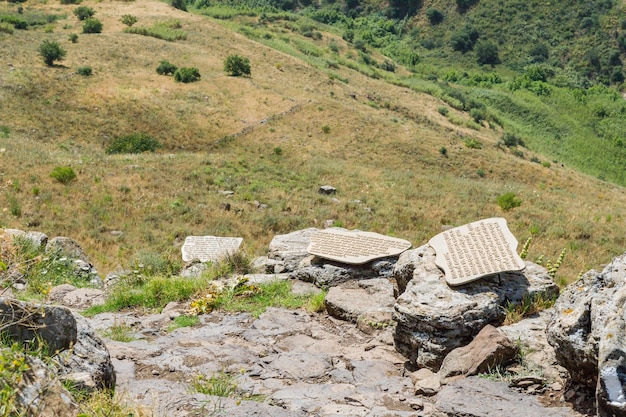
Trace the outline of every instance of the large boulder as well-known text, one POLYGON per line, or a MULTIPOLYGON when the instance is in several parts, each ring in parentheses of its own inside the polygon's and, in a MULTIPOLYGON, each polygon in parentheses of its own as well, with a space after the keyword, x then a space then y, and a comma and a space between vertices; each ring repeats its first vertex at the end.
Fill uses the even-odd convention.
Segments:
POLYGON ((411 271, 412 277, 406 284, 406 290, 396 299, 394 319, 397 323, 394 339, 397 350, 409 359, 412 364, 419 368, 426 367, 436 372, 446 355, 455 348, 468 344, 486 324, 500 325, 505 317, 504 305, 520 303, 526 297, 541 296, 547 298, 555 297, 558 293, 558 287, 553 281, 545 268, 526 261, 526 268, 522 271, 489 276, 464 285, 451 287, 446 283, 444 274, 435 263, 435 251, 429 246, 423 246, 402 255, 401 259, 403 263, 397 267, 395 277, 398 282, 406 279, 405 275, 411 271), (403 261, 410 258, 410 262, 403 261))
POLYGON ((569 371, 573 381, 595 388, 599 416, 626 416, 626 253, 614 259, 602 272, 592 270, 583 275, 579 280, 569 285, 555 304, 552 317, 548 329, 548 341, 555 349, 558 362, 569 371))
POLYGON ((332 287, 351 280, 367 280, 377 278, 387 278, 391 276, 396 259, 392 258, 385 258, 376 260, 360 265, 353 265, 329 260, 317 257, 310 257, 303 260, 291 274, 291 277, 306 282, 311 282, 319 287, 324 288, 332 287))
POLYGON ((100 389, 105 388, 112 389, 115 385, 115 374, 109 353, 104 343, 95 333, 86 319, 73 313, 65 307, 33 304, 7 298, 0 297, 0 329, 7 333, 14 341, 29 342, 36 339, 42 340, 49 350, 50 354, 54 355, 61 375, 65 375, 67 379, 72 380, 71 375, 76 375, 79 382, 86 388, 100 389))

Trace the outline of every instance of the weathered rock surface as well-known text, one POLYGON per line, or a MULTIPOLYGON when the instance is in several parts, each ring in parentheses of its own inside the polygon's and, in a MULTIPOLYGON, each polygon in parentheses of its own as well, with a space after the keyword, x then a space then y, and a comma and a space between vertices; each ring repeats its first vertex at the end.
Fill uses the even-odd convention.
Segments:
POLYGON ((552 318, 548 328, 548 340, 556 351, 557 361, 570 372, 572 380, 596 388, 596 397, 599 416, 626 416, 626 253, 616 258, 601 272, 589 271, 577 281, 569 285, 555 304, 552 318))
POLYGON ((43 417, 74 416, 78 415, 79 409, 72 396, 62 384, 60 381, 40 359, 25 355, 23 357, 27 367, 18 386, 13 387, 17 392, 16 398, 19 415, 43 417))
POLYGON ((336 287, 330 288, 326 296, 325 301, 326 310, 331 316, 354 323, 356 323, 359 317, 364 317, 361 321, 367 319, 363 315, 367 313, 380 312, 386 312, 391 320, 391 315, 395 301, 393 284, 387 279, 381 278, 356 281, 351 281, 336 287))
POLYGON ((283 235, 276 235, 269 244, 268 259, 280 262, 283 269, 275 272, 293 272, 303 259, 311 255, 306 251, 310 241, 310 235, 319 229, 314 228, 310 228, 283 235))
POLYGON ((7 236, 24 238, 28 240, 38 249, 42 247, 45 247, 48 241, 48 236, 43 233, 35 231, 31 231, 27 232, 21 230, 15 229, 3 229, 4 234, 7 236))
POLYGON ((64 307, 41 305, 23 302, 12 298, 0 297, 0 327, 9 334, 12 339, 22 341, 29 341, 40 338, 44 341, 52 352, 67 350, 76 344, 78 335, 76 322, 70 310, 64 307))
POLYGON ((89 259, 82 249, 79 244, 70 238, 66 237, 56 237, 48 240, 45 250, 47 254, 53 254, 61 256, 65 256, 72 259, 78 259, 88 264, 91 264, 89 259))
POLYGON ((351 265, 316 257, 309 256, 301 261, 297 268, 291 274, 292 277, 303 281, 315 283, 317 286, 325 288, 335 286, 348 281, 355 280, 369 279, 381 277, 391 277, 396 258, 387 258, 375 260, 362 265, 351 265))
POLYGON ((548 343, 547 336, 547 327, 552 314, 552 309, 549 309, 516 323, 498 328, 512 343, 518 345, 522 351, 526 368, 539 374, 551 381, 555 381, 563 384, 567 376, 567 371, 557 363, 555 349, 548 343))
POLYGON ((435 265, 435 252, 429 247, 422 247, 403 255, 403 261, 410 258, 413 267, 412 278, 406 281, 406 274, 411 270, 406 261, 396 269, 395 280, 407 282, 406 290, 396 299, 394 318, 397 322, 394 338, 397 350, 404 355, 418 368, 425 367, 435 371, 439 369, 444 357, 454 348, 465 345, 487 324, 499 325, 506 316, 502 307, 508 303, 520 303, 524 297, 538 295, 548 298, 558 295, 558 289, 544 268, 526 261, 526 269, 518 273, 504 273, 499 276, 490 276, 462 286, 451 287, 446 284, 443 272, 435 265))
POLYGON ((447 378, 459 376, 469 376, 487 372, 499 365, 506 365, 512 362, 516 355, 517 351, 515 347, 508 339, 494 327, 490 325, 486 325, 468 345, 454 349, 444 359, 439 372, 439 376, 443 381, 447 378))
POLYGON ((390 328, 369 336, 361 332, 352 324, 321 315, 275 308, 270 308, 256 320, 248 314, 226 314, 218 312, 200 316, 201 324, 166 332, 169 323, 158 318, 140 317, 127 313, 105 313, 93 317, 94 326, 103 330, 115 323, 129 326, 136 340, 129 342, 118 342, 106 339, 117 371, 117 390, 154 409, 157 416, 188 416, 205 406, 205 412, 214 408, 230 416, 272 415, 293 417, 316 416, 414 416, 421 403, 413 398, 413 387, 409 377, 403 375, 404 358, 394 351, 390 328), (221 399, 200 394, 190 394, 190 388, 198 375, 213 376, 223 371, 234 374, 241 402, 238 406, 233 399, 221 399), (246 395, 263 395, 263 403, 247 401, 246 395))
POLYGON ((562 407, 556 408, 549 408, 542 405, 535 397, 522 394, 510 389, 506 383, 490 381, 486 379, 475 377, 461 379, 444 387, 437 395, 435 406, 444 416, 453 417, 568 417, 575 415, 570 409, 562 407))
POLYGON ((60 304, 64 306, 76 309, 85 309, 95 305, 104 304, 104 291, 96 288, 77 288, 69 284, 62 284, 51 289, 48 295, 48 300, 51 302, 60 304))

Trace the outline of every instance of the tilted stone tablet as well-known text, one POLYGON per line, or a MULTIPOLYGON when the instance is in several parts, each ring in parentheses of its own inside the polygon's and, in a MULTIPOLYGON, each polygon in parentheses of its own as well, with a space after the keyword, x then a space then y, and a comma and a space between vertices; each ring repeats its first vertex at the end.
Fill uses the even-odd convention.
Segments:
POLYGON ((508 228, 505 218, 489 218, 448 230, 437 235, 430 239, 429 243, 434 249, 436 253, 435 263, 444 270, 447 283, 451 285, 461 285, 481 278, 485 276, 508 271, 519 271, 525 268, 525 264, 516 251, 518 242, 508 228))

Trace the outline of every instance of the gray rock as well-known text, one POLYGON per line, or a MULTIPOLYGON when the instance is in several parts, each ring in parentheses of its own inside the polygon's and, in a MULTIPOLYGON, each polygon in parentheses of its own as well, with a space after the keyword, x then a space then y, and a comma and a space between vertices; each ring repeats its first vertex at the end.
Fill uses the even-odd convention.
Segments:
POLYGON ((21 230, 15 229, 3 229, 3 231, 6 236, 17 237, 23 238, 29 240, 33 244, 36 249, 38 249, 45 246, 48 240, 48 236, 45 234, 40 232, 34 231, 25 232, 21 230))
MULTIPOLYGON (((60 381, 40 359, 25 355, 23 356, 27 368, 17 386, 13 386, 10 380, 2 381, 16 390, 16 404, 19 415, 45 417, 69 416, 69 417, 78 415, 79 409, 72 396, 62 384, 60 381)), ((10 352, 10 349, 0 349, 0 351, 10 352)), ((8 355, 17 355, 14 353, 8 355)))
POLYGON ((284 272, 293 272, 302 260, 311 255, 307 252, 307 248, 310 242, 310 235, 319 229, 314 228, 310 228, 303 230, 297 231, 284 235, 276 235, 269 244, 268 259, 282 262, 284 265, 284 272))
POLYGON ((325 288, 332 287, 351 280, 364 280, 382 277, 390 277, 393 270, 394 258, 386 258, 374 261, 361 265, 351 265, 333 261, 317 257, 311 257, 303 260, 293 272, 291 276, 302 281, 311 282, 320 287, 325 288))
POLYGON ((52 255, 65 256, 72 259, 77 259, 91 265, 91 263, 89 259, 77 242, 67 237, 54 237, 56 238, 49 239, 46 245, 45 250, 46 253, 52 255))
POLYGON ((451 417, 570 417, 578 415, 571 410, 563 407, 557 408, 549 408, 542 405, 535 397, 522 394, 510 389, 507 383, 501 382, 494 382, 486 379, 475 377, 467 377, 446 386, 437 394, 435 407, 445 415, 451 417))
POLYGON ((116 376, 109 352, 102 339, 96 335, 94 331, 91 327, 88 320, 79 315, 73 315, 72 320, 75 324, 77 332, 77 337, 72 349, 61 352, 57 355, 60 370, 60 374, 65 375, 88 373, 93 383, 88 385, 94 386, 99 389, 113 389, 115 386, 116 376))
POLYGON ((571 374, 572 380, 595 389, 599 416, 626 416, 626 316, 624 312, 626 301, 626 253, 615 258, 601 273, 593 270, 586 273, 577 281, 569 285, 555 304, 552 318, 548 327, 548 341, 555 348, 557 359, 571 374))
POLYGON ((416 371, 411 374, 411 379, 414 385, 415 394, 418 395, 428 396, 432 396, 438 393, 441 388, 441 384, 440 379, 438 374, 434 373, 427 368, 423 368, 416 371))
POLYGON ((103 290, 92 288, 79 288, 64 294, 59 303, 65 306, 77 309, 85 309, 97 305, 105 304, 105 294, 103 290))
POLYGON ((490 325, 486 325, 468 345, 454 349, 444 359, 439 372, 439 376, 443 382, 447 378, 459 376, 470 376, 485 372, 495 368, 500 365, 506 365, 512 362, 516 355, 517 351, 515 347, 508 339, 494 327, 490 325))
POLYGON ((201 276, 208 268, 208 263, 195 262, 185 265, 181 271, 179 275, 186 278, 196 278, 201 276))
POLYGON ((332 186, 328 185, 324 185, 319 187, 318 191, 320 194, 331 195, 336 194, 336 188, 332 186))
POLYGON ((527 371, 535 372, 552 381, 559 381, 563 383, 567 376, 567 371, 557 363, 555 349, 548 343, 547 336, 547 329, 548 323, 552 314, 552 309, 549 309, 510 325, 498 327, 498 330, 504 334, 511 342, 519 346, 523 357, 524 365, 527 371))
POLYGON ((330 288, 325 299, 325 303, 326 309, 331 316, 344 320, 356 323, 359 316, 369 312, 381 311, 392 312, 395 300, 393 284, 387 279, 378 278, 345 283, 335 287, 330 288))
MULTIPOLYGON (((438 370, 444 357, 453 349, 468 344, 479 331, 487 324, 499 324, 503 321, 505 314, 502 307, 508 303, 521 303, 525 296, 543 295, 546 299, 557 295, 558 289, 545 269, 527 261, 525 271, 491 276, 461 286, 451 287, 446 284, 443 272, 435 265, 435 253, 429 246, 415 249, 416 253, 405 255, 405 259, 412 259, 413 277, 407 284, 405 292, 396 299, 394 318, 397 323, 394 338, 397 350, 409 359, 411 363, 419 368, 426 367, 434 371, 438 370)), ((405 264, 402 271, 407 271, 411 268, 405 264)))
POLYGON ((62 298, 68 293, 77 289, 75 286, 68 284, 61 284, 51 288, 47 296, 49 302, 61 302, 62 298))
POLYGON ((0 329, 7 332, 12 339, 26 342, 40 338, 44 341, 52 352, 68 350, 77 343, 77 331, 76 322, 70 310, 64 307, 28 303, 0 296, 0 329))

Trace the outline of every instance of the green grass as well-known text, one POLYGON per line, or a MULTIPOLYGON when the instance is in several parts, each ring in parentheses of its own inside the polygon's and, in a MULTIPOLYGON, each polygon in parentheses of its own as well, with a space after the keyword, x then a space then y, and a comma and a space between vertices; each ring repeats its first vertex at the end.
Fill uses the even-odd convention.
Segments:
POLYGON ((171 20, 169 21, 157 23, 150 27, 135 26, 127 27, 123 31, 127 33, 136 34, 153 37, 164 40, 169 41, 185 40, 188 36, 186 32, 180 29, 180 22, 175 20, 171 20))
POLYGON ((132 330, 129 326, 122 324, 115 324, 105 331, 103 333, 104 336, 113 340, 121 342, 129 342, 135 339, 132 334, 132 330))
POLYGON ((194 326, 199 323, 200 319, 196 316, 180 315, 174 319, 172 323, 168 326, 167 330, 170 331, 177 330, 175 329, 186 327, 190 327, 194 326))

